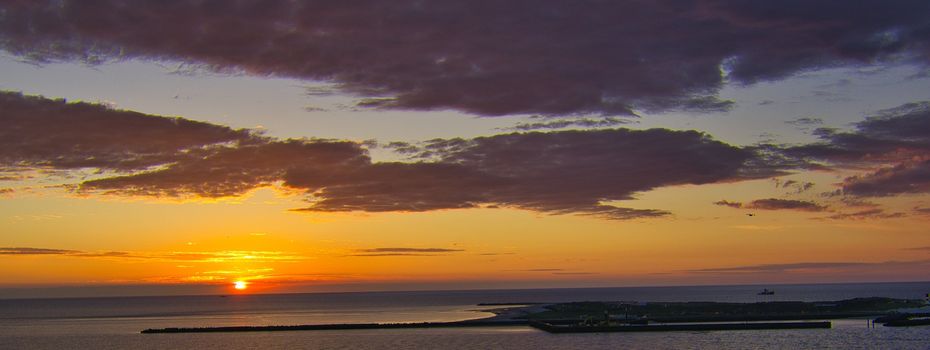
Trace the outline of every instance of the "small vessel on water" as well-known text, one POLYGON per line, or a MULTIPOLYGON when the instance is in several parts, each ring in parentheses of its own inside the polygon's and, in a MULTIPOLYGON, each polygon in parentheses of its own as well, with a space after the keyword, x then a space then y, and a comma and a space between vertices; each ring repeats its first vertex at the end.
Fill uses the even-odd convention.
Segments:
POLYGON ((774 295, 775 293, 775 291, 774 290, 764 289, 763 290, 757 293, 757 295, 774 295))

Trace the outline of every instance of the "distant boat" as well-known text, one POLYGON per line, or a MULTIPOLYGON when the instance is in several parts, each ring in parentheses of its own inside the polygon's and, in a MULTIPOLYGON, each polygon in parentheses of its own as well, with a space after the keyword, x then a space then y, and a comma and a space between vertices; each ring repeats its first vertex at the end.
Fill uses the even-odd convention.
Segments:
POLYGON ((757 293, 757 295, 774 295, 775 293, 775 291, 773 290, 763 289, 763 290, 757 293))

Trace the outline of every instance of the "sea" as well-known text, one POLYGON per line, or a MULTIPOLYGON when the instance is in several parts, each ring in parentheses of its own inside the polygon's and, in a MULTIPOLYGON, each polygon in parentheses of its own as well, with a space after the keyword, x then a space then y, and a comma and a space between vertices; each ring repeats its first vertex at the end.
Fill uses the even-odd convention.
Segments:
POLYGON ((731 302, 786 301, 827 301, 873 296, 919 299, 930 293, 930 282, 897 283, 768 285, 777 294, 769 296, 756 295, 764 286, 698 286, 498 290, 377 292, 239 295, 123 297, 0 300, 0 349, 432 349, 930 349, 930 326, 897 328, 870 327, 867 319, 834 320, 832 329, 569 334, 552 334, 524 326, 461 328, 342 330, 232 333, 142 334, 141 330, 149 328, 317 324, 457 321, 494 316, 480 303, 537 303, 583 301, 708 301, 731 302))

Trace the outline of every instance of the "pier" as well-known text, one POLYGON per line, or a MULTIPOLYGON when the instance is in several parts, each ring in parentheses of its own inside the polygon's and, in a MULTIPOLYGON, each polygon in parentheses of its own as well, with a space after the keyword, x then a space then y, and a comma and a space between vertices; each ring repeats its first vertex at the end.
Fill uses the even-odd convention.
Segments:
POLYGON ((472 321, 444 322, 398 323, 373 323, 339 324, 293 325, 251 326, 205 327, 173 328, 147 329, 140 332, 144 334, 169 333, 203 333, 226 332, 262 332, 285 331, 306 331, 339 330, 380 329, 430 328, 478 327, 515 326, 528 325, 528 321, 522 320, 483 321, 478 320, 472 321))

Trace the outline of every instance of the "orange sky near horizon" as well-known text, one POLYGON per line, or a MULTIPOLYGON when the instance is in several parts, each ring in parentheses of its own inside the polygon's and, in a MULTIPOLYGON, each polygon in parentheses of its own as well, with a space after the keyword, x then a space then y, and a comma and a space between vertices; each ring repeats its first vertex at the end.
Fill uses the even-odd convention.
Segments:
POLYGON ((204 293, 222 293, 236 281, 249 281, 249 289, 235 292, 257 293, 415 289, 544 287, 900 281, 916 280, 926 276, 926 251, 909 248, 930 244, 925 232, 926 219, 909 217, 876 221, 827 219, 824 212, 778 212, 731 208, 712 204, 717 197, 735 200, 773 195, 778 191, 768 179, 736 184, 670 187, 642 194, 634 203, 645 208, 659 204, 676 214, 670 218, 615 221, 568 215, 542 215, 515 209, 461 209, 425 213, 315 214, 288 212, 294 200, 271 189, 256 190, 243 197, 206 201, 152 201, 144 199, 60 197, 56 199, 25 197, 3 203, 4 211, 19 218, 4 225, 23 234, 6 243, 11 246, 64 248, 73 252, 31 255, 0 255, 0 286, 15 287, 110 285, 201 285, 204 293), (773 266, 788 263, 841 263, 849 266, 773 266), (100 221, 99 213, 107 213, 105 231, 93 223, 100 221))

